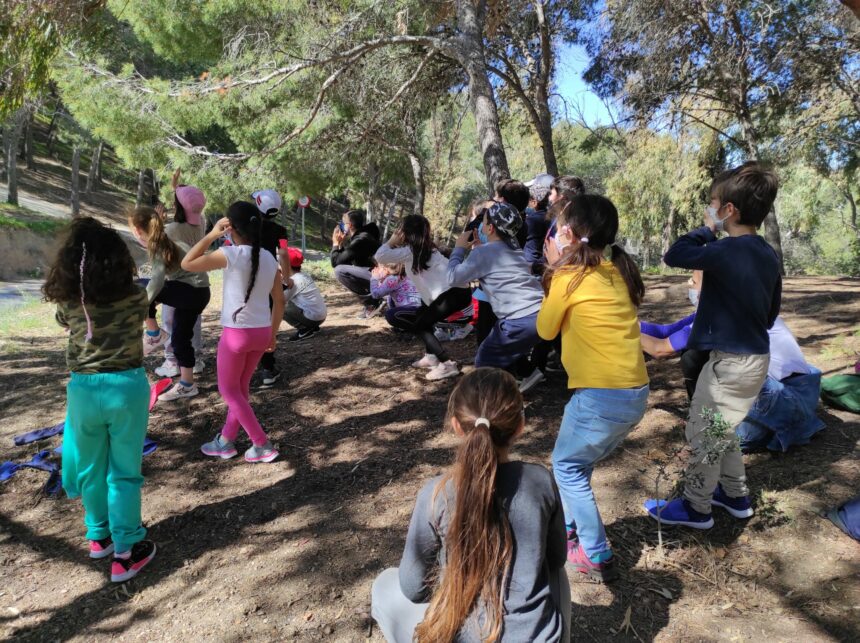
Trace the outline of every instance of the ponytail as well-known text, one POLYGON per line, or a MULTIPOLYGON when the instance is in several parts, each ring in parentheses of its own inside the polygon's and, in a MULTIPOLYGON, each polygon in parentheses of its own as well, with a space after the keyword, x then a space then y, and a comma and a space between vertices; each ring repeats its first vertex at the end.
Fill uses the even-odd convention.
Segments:
POLYGON ((645 287, 638 267, 629 254, 617 243, 613 243, 611 247, 611 261, 618 270, 625 282, 633 305, 637 308, 641 305, 645 294, 645 287))
POLYGON ((158 258, 164 263, 166 272, 171 273, 179 269, 184 255, 180 248, 168 237, 162 220, 155 210, 149 207, 137 207, 129 214, 128 219, 130 226, 147 231, 148 238, 146 247, 150 260, 158 258))
MULTIPOLYGON (((261 245, 261 234, 262 224, 260 216, 255 214, 250 217, 247 229, 245 230, 250 235, 251 247, 251 269, 250 276, 243 303, 232 315, 232 319, 235 323, 238 315, 246 306, 254 287, 259 266, 259 261, 261 245)), ((239 229, 240 236, 244 230, 239 229)))
POLYGON ((482 625, 481 640, 494 642, 501 639, 504 623, 504 602, 507 592, 513 556, 513 536, 507 510, 496 492, 499 462, 498 450, 508 446, 522 424, 522 397, 512 376, 500 369, 480 368, 464 376, 449 398, 449 417, 455 418, 465 434, 458 450, 455 463, 436 488, 436 495, 451 481, 455 492, 454 506, 445 536, 446 561, 423 622, 415 629, 418 641, 453 641, 473 610, 480 607, 486 617, 482 625))

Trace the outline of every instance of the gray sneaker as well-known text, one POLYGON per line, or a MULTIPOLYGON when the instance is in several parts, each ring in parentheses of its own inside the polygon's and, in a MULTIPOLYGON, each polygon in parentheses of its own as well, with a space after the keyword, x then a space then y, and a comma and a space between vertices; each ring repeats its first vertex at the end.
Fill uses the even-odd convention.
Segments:
POLYGON ((267 463, 271 462, 278 457, 279 453, 273 446, 269 440, 263 445, 258 446, 254 445, 245 452, 245 461, 253 463, 263 462, 267 463))
POLYGON ((201 446, 201 452, 208 456, 219 457, 223 459, 228 459, 237 455, 237 451, 235 448, 234 443, 226 440, 219 434, 213 440, 201 446))

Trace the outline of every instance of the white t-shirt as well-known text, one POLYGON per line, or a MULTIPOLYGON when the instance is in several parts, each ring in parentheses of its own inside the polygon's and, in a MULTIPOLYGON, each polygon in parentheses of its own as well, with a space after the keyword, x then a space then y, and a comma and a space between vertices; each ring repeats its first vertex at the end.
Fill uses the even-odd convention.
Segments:
POLYGON ((287 302, 292 301, 300 308, 307 319, 314 321, 324 321, 327 314, 327 310, 325 302, 321 293, 312 278, 308 275, 302 272, 297 272, 292 275, 293 287, 283 291, 287 302))
POLYGON ((770 361, 767 375, 777 380, 781 380, 795 373, 800 374, 808 374, 812 371, 806 361, 796 340, 781 317, 777 317, 772 328, 768 331, 770 342, 770 361))
POLYGON ((406 273, 420 295, 423 303, 429 305, 443 293, 452 288, 458 287, 465 288, 469 287, 469 283, 457 284, 449 284, 447 275, 448 259, 437 250, 433 250, 428 265, 428 269, 416 273, 412 273, 413 254, 409 246, 390 248, 387 243, 381 245, 375 255, 376 261, 381 264, 406 264, 406 273))
POLYGON ((269 307, 269 297, 278 269, 278 263, 270 252, 261 248, 259 256, 259 264, 254 285, 247 302, 244 301, 251 272, 251 246, 243 245, 239 246, 225 246, 221 248, 227 260, 227 264, 223 276, 223 298, 221 318, 222 326, 230 328, 262 328, 271 326, 271 313, 269 307), (244 305, 242 309, 233 321, 233 313, 244 305))

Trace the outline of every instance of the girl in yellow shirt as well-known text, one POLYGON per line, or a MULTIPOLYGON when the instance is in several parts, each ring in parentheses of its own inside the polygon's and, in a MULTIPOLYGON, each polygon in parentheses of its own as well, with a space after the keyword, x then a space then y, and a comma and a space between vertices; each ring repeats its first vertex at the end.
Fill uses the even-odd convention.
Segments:
POLYGON ((547 341, 561 334, 562 359, 573 394, 566 407, 553 453, 553 471, 561 494, 568 531, 568 560, 577 571, 599 581, 611 581, 617 574, 590 482, 594 465, 609 455, 644 416, 649 391, 647 374, 641 348, 637 309, 644 295, 644 285, 634 260, 616 243, 618 213, 611 201, 599 195, 581 195, 558 200, 551 209, 550 215, 557 217, 557 235, 547 241, 545 250, 549 266, 544 275, 545 298, 537 319, 538 334, 547 341))

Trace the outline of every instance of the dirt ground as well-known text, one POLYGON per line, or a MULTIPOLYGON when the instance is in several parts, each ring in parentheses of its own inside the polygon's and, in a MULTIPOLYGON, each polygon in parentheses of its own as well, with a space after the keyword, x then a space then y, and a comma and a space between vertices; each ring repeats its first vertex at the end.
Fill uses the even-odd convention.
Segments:
MULTIPOLYGON (((205 318, 207 372, 201 379, 202 394, 190 401, 157 404, 151 417, 149 435, 160 443, 157 452, 144 458, 144 520, 160 553, 141 576, 120 586, 109 583, 109 563, 88 559, 79 502, 40 494, 47 474, 27 469, 0 487, 0 626, 6 638, 24 641, 241 640, 382 641, 368 617, 371 582, 383 568, 397 565, 416 491, 451 460, 452 439, 441 431, 444 405, 453 382, 427 383, 408 365, 420 352, 417 343, 392 336, 383 320, 357 320, 357 302, 329 285, 330 316, 319 336, 297 345, 282 339, 277 356, 287 380, 277 387, 254 393, 253 404, 284 457, 270 465, 250 465, 239 459, 214 462, 200 454, 199 446, 215 434, 224 418, 213 371, 220 293, 216 293, 205 318)), ((573 583, 573 633, 576 640, 609 641, 860 641, 860 546, 817 515, 817 511, 853 496, 860 488, 857 416, 820 407, 827 428, 810 445, 779 455, 747 456, 748 474, 756 497, 757 515, 741 522, 717 510, 715 529, 705 533, 664 531, 665 554, 658 553, 656 525, 645 516, 640 503, 653 493, 659 466, 682 440, 686 406, 677 359, 648 363, 652 389, 648 414, 620 449, 594 472, 594 488, 623 574, 610 586, 573 583)), ((0 457, 18 461, 61 441, 59 437, 28 447, 13 447, 11 436, 64 419, 64 336, 57 327, 22 324, 22 330, 0 340, 0 457)), ((828 374, 846 372, 860 346, 854 333, 860 318, 860 281, 847 279, 797 278, 786 280, 784 315, 810 360, 828 374)), ((558 375, 527 396, 527 432, 515 449, 517 457, 547 465, 568 391, 558 375)), ((687 313, 684 278, 648 278, 649 293, 641 317, 661 323, 687 313)), ((454 344, 455 356, 466 365, 474 355, 472 340, 454 344)))

